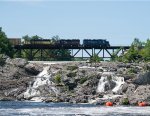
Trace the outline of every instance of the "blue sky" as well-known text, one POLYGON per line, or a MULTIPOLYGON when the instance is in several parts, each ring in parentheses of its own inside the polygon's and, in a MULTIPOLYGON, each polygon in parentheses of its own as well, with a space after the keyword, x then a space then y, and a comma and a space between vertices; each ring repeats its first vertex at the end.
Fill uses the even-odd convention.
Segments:
POLYGON ((50 38, 55 35, 59 35, 60 38, 71 39, 71 38, 76 39, 82 39, 86 38, 97 39, 107 39, 111 45, 130 45, 134 38, 136 37, 143 41, 150 37, 150 1, 136 0, 126 0, 128 1, 123 0, 119 1, 111 0, 104 1, 104 0, 95 1, 85 0, 80 1, 80 0, 75 1, 75 0, 66 1, 60 0, 55 1, 47 0, 26 0, 0 0, 0 25, 6 33, 8 37, 21 37, 27 34, 30 36, 34 35, 38 35, 44 38, 50 38))

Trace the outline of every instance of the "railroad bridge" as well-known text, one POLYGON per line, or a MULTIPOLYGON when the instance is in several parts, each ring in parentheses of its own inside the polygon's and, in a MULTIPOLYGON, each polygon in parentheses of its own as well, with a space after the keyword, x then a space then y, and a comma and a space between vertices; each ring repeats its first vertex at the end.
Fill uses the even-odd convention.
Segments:
POLYGON ((55 55, 54 53, 54 56, 50 56, 49 52, 47 51, 50 50, 50 51, 57 50, 63 50, 67 49, 70 50, 70 56, 68 57, 75 58, 89 58, 93 56, 95 54, 96 54, 100 57, 105 58, 112 58, 113 56, 113 54, 115 54, 119 56, 119 55, 123 55, 127 49, 128 50, 131 47, 129 46, 115 46, 103 47, 105 46, 101 47, 85 47, 81 45, 77 47, 73 46, 63 46, 65 47, 59 46, 52 46, 48 44, 25 44, 21 45, 16 45, 14 46, 15 52, 18 56, 19 57, 23 57, 22 52, 24 52, 29 55, 29 60, 33 60, 36 56, 37 58, 36 54, 39 54, 38 59, 39 60, 45 60, 45 58, 52 57, 56 56, 55 55))

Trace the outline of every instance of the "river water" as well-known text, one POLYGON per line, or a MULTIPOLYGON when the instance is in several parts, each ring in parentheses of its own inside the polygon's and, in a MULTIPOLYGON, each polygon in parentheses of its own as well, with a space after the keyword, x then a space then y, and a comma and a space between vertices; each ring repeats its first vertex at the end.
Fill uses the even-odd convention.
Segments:
POLYGON ((77 104, 59 103, 51 103, 33 102, 28 102, 10 101, 0 101, 0 116, 21 116, 19 115, 28 116, 146 116, 150 116, 150 107, 133 107, 117 106, 109 107, 101 106, 86 104, 77 104))

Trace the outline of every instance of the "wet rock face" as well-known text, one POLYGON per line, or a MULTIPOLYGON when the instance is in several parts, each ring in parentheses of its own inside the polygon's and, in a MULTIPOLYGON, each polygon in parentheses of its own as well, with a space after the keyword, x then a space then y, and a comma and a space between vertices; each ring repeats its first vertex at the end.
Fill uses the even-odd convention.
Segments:
POLYGON ((31 64, 27 64, 25 67, 26 72, 32 75, 38 75, 43 69, 43 67, 39 65, 35 64, 33 64, 29 63, 31 64))
POLYGON ((150 72, 146 72, 145 74, 139 74, 135 80, 134 81, 135 84, 142 85, 150 84, 150 72))

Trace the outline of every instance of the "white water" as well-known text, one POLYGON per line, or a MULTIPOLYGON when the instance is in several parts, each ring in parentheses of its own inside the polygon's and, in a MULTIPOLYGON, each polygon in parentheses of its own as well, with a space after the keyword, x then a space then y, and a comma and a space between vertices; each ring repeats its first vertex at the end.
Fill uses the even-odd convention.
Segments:
POLYGON ((106 76, 102 76, 100 80, 99 79, 98 89, 97 87, 97 92, 105 92, 105 85, 108 81, 108 78, 106 76))
POLYGON ((37 77, 50 77, 50 73, 49 75, 48 71, 50 68, 50 66, 45 66, 47 67, 44 67, 43 71, 38 74, 37 77))
POLYGON ((114 87, 112 91, 116 93, 121 89, 122 89, 122 87, 125 82, 124 81, 124 77, 121 77, 113 76, 112 79, 116 84, 115 89, 114 87))
POLYGON ((134 116, 140 116, 144 115, 149 116, 150 114, 150 107, 132 107, 134 106, 129 107, 117 106, 109 107, 103 106, 99 106, 87 104, 75 104, 57 103, 51 103, 33 102, 28 102, 10 101, 0 101, 0 116, 83 116, 87 115, 94 116, 134 116))
POLYGON ((97 87, 97 92, 102 93, 100 92, 105 92, 106 91, 105 88, 106 84, 109 85, 109 89, 116 93, 120 90, 122 89, 122 85, 126 82, 124 82, 124 77, 117 77, 114 73, 110 72, 105 72, 103 73, 102 74, 100 81, 99 79, 98 89, 97 87), (111 88, 110 85, 112 82, 115 84, 115 87, 111 88))
POLYGON ((37 115, 44 116, 49 116, 47 115, 54 116, 82 116, 86 115, 95 116, 138 116, 136 115, 141 116, 145 115, 148 116, 150 115, 150 107, 75 107, 77 108, 71 107, 58 107, 54 108, 50 107, 51 108, 45 107, 47 108, 31 108, 13 109, 0 109, 1 115, 9 115, 13 116, 17 114, 18 115, 26 115, 39 116, 37 115))
POLYGON ((53 94, 53 93, 57 96, 59 92, 55 86, 55 85, 51 80, 51 74, 48 73, 48 71, 50 67, 51 66, 47 66, 45 67, 44 67, 43 71, 37 75, 35 80, 34 81, 32 85, 30 85, 30 86, 26 91, 24 94, 24 98, 28 99, 29 98, 33 98, 30 100, 38 101, 42 101, 42 100, 44 97, 42 92, 45 91, 49 94, 53 94), (45 89, 46 87, 46 91, 45 89))

